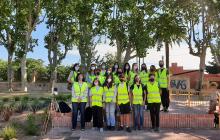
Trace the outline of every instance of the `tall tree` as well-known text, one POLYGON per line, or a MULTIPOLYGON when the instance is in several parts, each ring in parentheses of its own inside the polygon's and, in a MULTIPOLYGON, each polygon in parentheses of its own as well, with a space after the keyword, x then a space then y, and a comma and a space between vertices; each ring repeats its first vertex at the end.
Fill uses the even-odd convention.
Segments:
POLYGON ((8 70, 7 74, 8 84, 9 91, 13 91, 12 86, 13 79, 13 75, 12 62, 13 58, 16 48, 16 46, 19 41, 22 38, 24 29, 24 21, 22 11, 19 10, 19 7, 23 4, 19 1, 17 0, 9 0, 11 1, 5 0, 1 0, 0 3, 0 45, 5 47, 7 49, 8 55, 8 70))
POLYGON ((23 39, 20 43, 19 41, 19 46, 17 51, 17 55, 20 59, 21 65, 21 81, 22 85, 21 90, 25 92, 27 92, 27 66, 26 68, 27 59, 26 61, 27 52, 31 50, 36 42, 36 40, 31 37, 32 32, 35 30, 36 26, 39 22, 39 18, 41 11, 42 0, 23 0, 19 2, 22 3, 19 7, 19 10, 23 12, 22 13, 24 20, 24 24, 25 28, 23 32, 24 32, 23 39))
POLYGON ((57 67, 66 56, 67 52, 73 48, 73 42, 75 37, 76 31, 75 22, 72 17, 71 13, 73 9, 72 6, 75 2, 72 0, 73 1, 48 0, 49 1, 45 1, 44 6, 46 12, 47 18, 47 27, 50 31, 49 32, 45 37, 45 43, 46 43, 45 47, 48 51, 49 69, 50 67, 52 90, 53 90, 55 82, 57 81, 57 67))

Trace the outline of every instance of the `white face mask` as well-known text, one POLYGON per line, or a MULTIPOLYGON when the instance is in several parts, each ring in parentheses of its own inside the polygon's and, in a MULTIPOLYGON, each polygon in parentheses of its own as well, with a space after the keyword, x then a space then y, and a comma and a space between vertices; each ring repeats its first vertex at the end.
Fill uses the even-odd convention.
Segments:
POLYGON ((75 69, 77 72, 79 70, 79 66, 76 66, 75 69))
POLYGON ((134 70, 137 70, 138 68, 138 66, 134 66, 134 70))
POLYGON ((118 67, 118 65, 115 65, 116 70, 118 67))
POLYGON ((106 80, 110 83, 112 80, 113 79, 108 79, 106 80))
POLYGON ((94 85, 97 86, 98 86, 98 82, 95 82, 94 85))
POLYGON ((95 67, 91 67, 91 70, 95 70, 95 67))
POLYGON ((105 66, 103 64, 102 69, 105 69, 105 66))
POLYGON ((129 66, 124 67, 127 69, 129 69, 129 66))

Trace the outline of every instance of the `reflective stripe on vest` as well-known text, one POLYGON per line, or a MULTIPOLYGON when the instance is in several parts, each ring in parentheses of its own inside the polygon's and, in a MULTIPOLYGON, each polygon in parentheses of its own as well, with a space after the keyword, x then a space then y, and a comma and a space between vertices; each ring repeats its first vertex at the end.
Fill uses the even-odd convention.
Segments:
POLYGON ((168 86, 167 74, 167 70, 165 69, 163 69, 162 73, 160 68, 158 71, 158 78, 159 86, 162 88, 167 88, 168 86))
POLYGON ((135 83, 134 85, 134 89, 132 90, 133 96, 133 104, 138 104, 142 105, 143 103, 143 98, 142 93, 143 95, 143 89, 141 84, 139 87, 138 89, 138 87, 135 83))
POLYGON ((154 82, 153 84, 149 82, 147 84, 148 95, 147 93, 147 99, 148 103, 161 103, 160 91, 158 86, 158 82, 154 82))
POLYGON ((146 85, 149 80, 149 73, 144 71, 142 71, 139 76, 140 76, 140 78, 143 85, 144 83, 145 87, 146 85))
POLYGON ((116 100, 114 96, 115 88, 115 86, 113 86, 110 88, 109 89, 106 85, 104 88, 105 98, 105 102, 108 102, 106 103, 111 102, 115 102, 116 100))
POLYGON ((87 87, 87 83, 85 82, 83 82, 81 88, 78 82, 75 82, 73 86, 74 90, 74 92, 76 96, 76 97, 74 97, 72 97, 72 102, 78 102, 78 98, 75 98, 79 96, 83 97, 81 96, 85 96, 86 98, 81 100, 81 102, 87 102, 87 96, 88 93, 86 93, 87 89, 86 91, 87 87))
POLYGON ((128 91, 126 84, 127 83, 122 83, 124 84, 119 84, 118 89, 118 104, 125 104, 129 102, 129 98, 128 91))
POLYGON ((102 107, 102 103, 103 93, 103 87, 99 87, 98 91, 96 88, 96 87, 92 87, 91 89, 92 97, 92 106, 97 106, 102 107))

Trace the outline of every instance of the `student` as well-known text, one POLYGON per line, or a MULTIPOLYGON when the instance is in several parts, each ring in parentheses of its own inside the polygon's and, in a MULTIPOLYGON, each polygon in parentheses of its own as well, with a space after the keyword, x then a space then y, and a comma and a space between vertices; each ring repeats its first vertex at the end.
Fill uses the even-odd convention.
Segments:
POLYGON ((127 84, 128 83, 130 74, 130 64, 129 63, 125 63, 123 68, 123 72, 125 76, 126 80, 127 84))
POLYGON ((164 69, 164 63, 161 59, 159 62, 160 69, 159 67, 158 71, 157 69, 158 77, 159 86, 162 92, 161 98, 162 102, 163 110, 164 112, 168 112, 169 105, 170 101, 169 98, 168 83, 168 71, 165 67, 164 69))
POLYGON ((150 111, 151 120, 152 126, 152 131, 159 132, 160 130, 159 131, 159 127, 160 121, 159 123, 160 118, 159 115, 160 111, 160 107, 161 101, 159 85, 157 81, 155 81, 155 76, 154 74, 150 74, 149 77, 149 82, 147 84, 147 96, 148 104, 150 111))
POLYGON ((132 66, 132 71, 130 71, 129 80, 129 85, 128 83, 129 87, 133 84, 133 82, 135 75, 139 75, 138 66, 138 64, 137 63, 133 63, 132 66))
POLYGON ((90 66, 90 70, 86 75, 86 80, 88 84, 89 89, 92 85, 93 81, 96 77, 95 73, 96 67, 96 65, 95 64, 91 64, 90 66))
POLYGON ((120 82, 118 86, 117 103, 118 107, 119 105, 120 113, 120 127, 118 129, 119 131, 124 129, 124 125, 126 127, 126 131, 129 132, 131 132, 130 125, 130 110, 131 112, 130 104, 128 88, 127 84, 126 84, 124 75, 122 75, 124 74, 120 75, 120 82))
POLYGON ((115 116, 116 102, 117 88, 114 84, 113 80, 113 76, 112 75, 108 75, 106 78, 106 80, 104 86, 104 96, 106 113, 107 125, 107 129, 110 130, 115 130, 115 116))
POLYGON ((155 76, 155 81, 159 82, 158 81, 158 77, 157 70, 155 66, 156 65, 151 65, 150 68, 149 74, 154 74, 155 76))
POLYGON ((146 87, 146 85, 149 80, 149 74, 147 70, 147 67, 145 63, 144 62, 141 66, 141 70, 140 75, 139 74, 142 84, 144 84, 146 87))
POLYGON ((133 107, 134 115, 134 130, 141 130, 143 129, 144 119, 144 108, 146 97, 146 90, 144 85, 142 84, 141 83, 140 77, 137 74, 134 79, 134 83, 130 88, 130 92, 132 99, 131 99, 133 107), (139 123, 139 127, 138 125, 139 123))
POLYGON ((113 75, 117 73, 119 67, 118 62, 115 62, 112 68, 112 71, 113 75))
POLYGON ((74 131, 76 129, 77 123, 78 110, 79 110, 81 115, 80 114, 81 130, 84 131, 85 129, 85 110, 86 104, 88 100, 88 88, 87 84, 84 80, 84 77, 82 73, 79 73, 76 78, 77 79, 73 86, 72 91, 72 131, 74 131))
POLYGON ((73 84, 76 80, 77 82, 77 77, 76 79, 78 72, 79 74, 79 70, 80 66, 79 68, 79 63, 75 63, 73 66, 71 71, 69 75, 67 80, 69 84, 70 83, 73 84))
POLYGON ((119 79, 120 75, 124 74, 123 73, 121 68, 118 68, 117 72, 115 72, 117 73, 113 75, 114 80, 114 84, 117 86, 118 86, 120 82, 120 77, 119 79))
POLYGON ((102 87, 104 83, 106 78, 106 71, 104 66, 103 65, 101 69, 96 69, 95 73, 96 77, 97 78, 98 78, 101 84, 102 87), (103 70, 103 68, 104 68, 104 69, 103 70))
POLYGON ((90 91, 90 98, 93 114, 92 112, 93 116, 93 128, 94 130, 97 129, 101 132, 103 132, 103 91, 104 93, 103 86, 102 88, 99 80, 97 79, 99 78, 95 78, 93 82, 93 84, 90 91))

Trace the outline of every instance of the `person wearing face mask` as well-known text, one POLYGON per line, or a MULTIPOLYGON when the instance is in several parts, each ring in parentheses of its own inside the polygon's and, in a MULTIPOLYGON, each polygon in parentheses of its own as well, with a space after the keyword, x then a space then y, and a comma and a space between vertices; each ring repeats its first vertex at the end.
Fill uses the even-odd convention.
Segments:
POLYGON ((92 86, 93 81, 96 77, 95 73, 96 65, 95 64, 91 64, 90 69, 90 70, 86 75, 86 80, 90 89, 91 85, 92 86))
POLYGON ((130 69, 130 64, 129 63, 125 63, 123 68, 123 72, 125 76, 126 80, 127 83, 129 81, 130 69))
POLYGON ((150 68, 149 74, 154 74, 155 76, 155 81, 159 82, 158 81, 158 77, 157 70, 155 66, 156 65, 151 65, 150 68))
POLYGON ((74 83, 72 91, 72 131, 74 131, 76 129, 77 123, 78 110, 80 111, 80 115, 81 129, 83 132, 85 129, 85 110, 86 104, 88 100, 88 86, 86 82, 84 81, 84 77, 82 73, 78 73, 76 80, 77 79, 74 83))
POLYGON ((159 132, 160 130, 159 131, 160 121, 159 123, 160 117, 159 118, 160 114, 160 107, 161 101, 160 90, 159 85, 157 81, 155 81, 155 75, 153 74, 149 74, 149 82, 147 82, 147 87, 146 85, 147 93, 147 98, 148 104, 150 111, 150 115, 151 119, 152 129, 151 129, 152 131, 159 132))
POLYGON ((146 87, 146 85, 149 80, 149 74, 147 70, 146 64, 144 62, 141 66, 141 70, 140 75, 139 74, 142 84, 144 84, 146 87))
POLYGON ((93 130, 100 130, 98 131, 103 132, 103 96, 104 90, 100 83, 99 79, 97 78, 95 78, 93 82, 93 84, 90 91, 90 104, 91 102, 90 106, 92 106, 93 122, 93 130))
POLYGON ((120 69, 119 67, 117 72, 114 76, 114 83, 115 85, 119 85, 120 81, 120 78, 119 78, 123 73, 121 67, 120 69))
POLYGON ((129 88, 133 83, 133 82, 135 75, 139 75, 138 66, 138 64, 137 63, 133 63, 132 67, 132 71, 130 71, 129 79, 128 86, 129 84, 129 88))
POLYGON ((133 107, 134 115, 134 130, 141 130, 143 129, 144 119, 144 108, 146 97, 146 90, 145 85, 141 84, 141 80, 139 76, 137 74, 134 79, 134 83, 130 88, 130 94, 132 103, 131 103, 133 107))
POLYGON ((130 110, 131 112, 130 103, 129 92, 128 85, 126 84, 124 75, 122 75, 124 74, 120 75, 120 84, 118 86, 117 93, 118 91, 117 98, 117 105, 119 106, 120 114, 120 125, 118 129, 118 131, 123 130, 125 126, 126 127, 126 131, 130 133, 131 132, 130 125, 130 110))
POLYGON ((77 64, 74 64, 72 69, 68 77, 67 81, 72 84, 76 81, 78 80, 76 79, 77 75, 79 72, 79 63, 75 63, 77 64))
POLYGON ((169 77, 168 71, 165 67, 164 69, 164 63, 161 59, 159 62, 159 64, 160 68, 157 71, 159 86, 162 92, 162 96, 161 97, 163 109, 164 112, 168 112, 169 105, 170 101, 169 98, 168 83, 168 75, 169 77))
POLYGON ((119 64, 116 62, 115 62, 112 68, 112 72, 114 76, 117 72, 119 67, 119 64))
POLYGON ((110 130, 115 130, 115 114, 116 102, 117 88, 114 84, 113 77, 112 75, 108 75, 106 78, 106 80, 104 86, 104 95, 105 107, 107 123, 107 129, 110 130))

